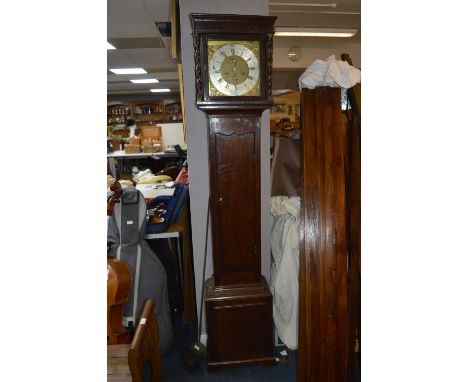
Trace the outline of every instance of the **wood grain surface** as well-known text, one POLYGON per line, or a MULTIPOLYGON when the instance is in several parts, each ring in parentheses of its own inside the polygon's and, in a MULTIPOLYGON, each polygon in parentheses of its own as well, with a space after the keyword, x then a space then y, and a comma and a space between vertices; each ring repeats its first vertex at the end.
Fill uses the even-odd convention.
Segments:
POLYGON ((348 246, 347 239, 344 149, 344 139, 341 110, 341 89, 327 87, 301 91, 301 110, 302 140, 301 144, 302 166, 301 170, 302 200, 299 309, 299 341, 297 365, 297 380, 323 382, 344 381, 347 343, 347 292, 347 250, 348 246))

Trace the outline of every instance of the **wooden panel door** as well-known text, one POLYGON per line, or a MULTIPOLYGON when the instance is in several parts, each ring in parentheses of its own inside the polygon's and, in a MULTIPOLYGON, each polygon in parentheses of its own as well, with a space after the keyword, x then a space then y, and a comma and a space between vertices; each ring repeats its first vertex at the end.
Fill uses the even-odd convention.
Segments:
POLYGON ((301 382, 311 381, 318 382, 329 382, 344 381, 346 373, 346 356, 348 340, 347 320, 348 316, 347 297, 347 240, 343 128, 341 110, 341 89, 328 87, 301 91, 301 121, 302 131, 301 154, 302 158, 301 177, 302 199, 300 271, 299 310, 299 338, 297 368, 297 380, 301 382))
POLYGON ((259 184, 260 180, 259 165, 259 119, 255 117, 239 117, 225 118, 210 117, 210 171, 213 242, 213 258, 215 286, 223 286, 243 283, 247 284, 260 282, 260 201, 259 184))

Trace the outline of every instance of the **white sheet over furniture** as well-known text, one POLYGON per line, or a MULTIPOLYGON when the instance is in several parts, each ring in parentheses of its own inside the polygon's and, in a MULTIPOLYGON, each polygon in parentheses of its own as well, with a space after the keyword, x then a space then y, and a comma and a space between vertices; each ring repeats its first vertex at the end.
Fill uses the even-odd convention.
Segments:
POLYGON ((271 231, 271 250, 274 262, 272 262, 270 287, 273 297, 273 315, 276 328, 279 336, 289 349, 293 350, 297 349, 298 339, 298 295, 299 287, 298 283, 299 271, 299 236, 300 214, 300 198, 296 196, 292 197, 282 196, 273 196, 271 200, 272 230, 271 231))

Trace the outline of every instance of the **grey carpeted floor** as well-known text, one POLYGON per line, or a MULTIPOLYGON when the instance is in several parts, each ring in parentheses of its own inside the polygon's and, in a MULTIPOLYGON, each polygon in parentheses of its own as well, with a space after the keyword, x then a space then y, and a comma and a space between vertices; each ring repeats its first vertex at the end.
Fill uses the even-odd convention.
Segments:
POLYGON ((202 364, 197 372, 193 373, 189 373, 185 368, 179 354, 175 354, 168 357, 164 358, 164 371, 160 382, 176 382, 180 381, 197 382, 207 381, 214 382, 231 382, 235 381, 252 382, 287 382, 296 380, 296 363, 295 352, 290 352, 289 359, 281 362, 272 367, 256 366, 245 366, 224 368, 216 372, 207 373, 206 363, 202 364))

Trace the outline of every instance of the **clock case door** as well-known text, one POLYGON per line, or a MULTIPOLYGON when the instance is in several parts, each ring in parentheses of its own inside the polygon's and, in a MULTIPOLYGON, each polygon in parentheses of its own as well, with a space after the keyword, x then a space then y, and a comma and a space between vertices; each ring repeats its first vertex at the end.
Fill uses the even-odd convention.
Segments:
POLYGON ((257 116, 249 115, 242 116, 209 116, 210 179, 213 244, 213 260, 215 287, 223 286, 259 283, 261 279, 260 216, 260 158, 259 154, 260 144, 260 120, 257 116))

